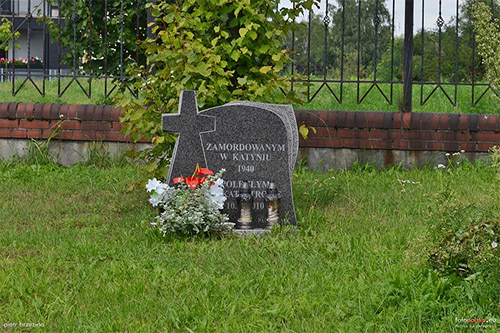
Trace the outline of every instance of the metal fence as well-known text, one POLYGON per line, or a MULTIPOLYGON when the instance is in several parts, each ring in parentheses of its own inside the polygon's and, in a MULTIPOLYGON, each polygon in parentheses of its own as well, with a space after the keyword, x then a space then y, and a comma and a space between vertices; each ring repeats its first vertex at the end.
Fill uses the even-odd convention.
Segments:
MULTIPOLYGON (((292 89, 306 82, 307 101, 311 102, 326 92, 333 102, 344 103, 346 85, 356 85, 356 103, 362 104, 369 94, 378 94, 388 105, 400 102, 395 95, 395 86, 402 86, 403 110, 412 110, 412 93, 416 86, 420 92, 420 104, 424 105, 438 93, 442 93, 453 107, 457 105, 458 86, 469 86, 472 92, 471 105, 475 106, 492 87, 482 79, 484 70, 476 53, 476 45, 467 6, 471 1, 453 0, 455 7, 451 15, 444 15, 443 0, 418 1, 408 0, 321 0, 317 9, 306 14, 304 20, 286 41, 286 47, 294 51, 290 73, 303 75, 292 79, 292 89), (438 5, 436 12, 430 15, 426 7, 438 5)), ((46 81, 57 80, 59 97, 63 96, 71 85, 78 85, 88 98, 92 96, 92 80, 104 80, 104 97, 109 97, 116 88, 118 82, 126 86, 128 78, 124 69, 131 63, 145 63, 138 44, 148 33, 147 24, 152 18, 145 5, 153 0, 47 0, 0 0, 0 16, 12 23, 12 35, 9 41, 0 45, 0 81, 11 81, 14 96, 29 82, 42 97, 46 95, 46 81), (10 50, 3 50, 7 44, 10 50)), ((498 13, 496 3, 491 0, 491 8, 498 13)))
MULTIPOLYGON (((302 83, 307 83, 307 101, 311 102, 322 92, 327 91, 331 99, 341 104, 344 100, 345 85, 356 84, 356 101, 360 105, 373 90, 390 105, 396 102, 401 103, 400 109, 411 112, 414 87, 420 91, 419 101, 422 106, 438 93, 442 93, 452 106, 457 106, 458 86, 468 86, 471 90, 471 106, 474 106, 490 91, 499 96, 483 78, 484 70, 477 55, 476 44, 470 14, 472 1, 453 1, 455 7, 451 13, 448 0, 446 9, 442 0, 417 1, 417 7, 414 0, 397 1, 393 0, 328 0, 320 2, 320 11, 310 12, 303 27, 292 33, 287 46, 295 51, 294 62, 291 67, 291 74, 302 74, 304 78, 292 80, 292 86, 302 83), (394 89, 396 85, 402 85, 402 94, 399 101, 395 101, 394 89), (397 31, 396 15, 404 25, 404 31, 397 31), (347 62, 355 69, 354 75, 348 75, 347 62), (429 13, 427 6, 436 7, 436 12, 429 13), (420 16, 420 23, 415 18, 415 13, 420 16), (448 18, 444 18, 444 11, 448 12, 448 18), (381 76, 381 67, 386 71, 381 76), (318 38, 323 38, 320 45, 318 38)), ((490 5, 494 14, 498 12, 497 5, 491 0, 490 5)))

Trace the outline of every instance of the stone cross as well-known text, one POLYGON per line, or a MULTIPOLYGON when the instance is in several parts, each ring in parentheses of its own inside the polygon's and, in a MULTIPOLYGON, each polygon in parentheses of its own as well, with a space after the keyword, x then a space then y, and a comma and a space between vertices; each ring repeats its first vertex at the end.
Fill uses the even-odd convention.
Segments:
POLYGON ((196 168, 197 163, 202 167, 207 167, 205 154, 202 143, 200 134, 206 132, 215 130, 215 117, 206 115, 199 114, 195 95, 195 91, 182 91, 180 96, 179 111, 177 114, 164 114, 162 117, 162 130, 166 132, 179 133, 172 157, 171 165, 169 170, 167 179, 169 184, 173 185, 173 178, 180 176, 188 177, 196 168))

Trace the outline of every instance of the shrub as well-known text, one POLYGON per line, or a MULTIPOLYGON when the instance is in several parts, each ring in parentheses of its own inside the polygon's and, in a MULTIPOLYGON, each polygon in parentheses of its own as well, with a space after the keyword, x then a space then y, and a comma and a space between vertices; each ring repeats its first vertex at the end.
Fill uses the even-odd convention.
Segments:
MULTIPOLYGON (((161 132, 161 114, 177 111, 180 90, 196 90, 198 94, 198 104, 201 109, 226 103, 233 100, 248 100, 265 102, 292 103, 301 101, 299 94, 295 92, 282 93, 288 90, 290 83, 288 78, 282 74, 290 62, 290 53, 281 47, 287 33, 293 26, 291 21, 306 9, 310 9, 316 0, 294 0, 295 9, 286 9, 276 10, 279 0, 261 0, 253 1, 245 0, 169 1, 163 0, 150 7, 155 20, 153 28, 156 38, 146 40, 143 45, 147 59, 147 65, 128 68, 128 75, 135 79, 127 83, 131 91, 138 91, 139 99, 129 98, 123 85, 118 104, 123 107, 123 131, 135 140, 145 137, 152 140, 156 147, 143 153, 139 157, 157 161, 159 157, 160 165, 165 164, 175 137, 161 132)), ((149 165, 151 172, 158 168, 158 164, 154 163, 149 165)))

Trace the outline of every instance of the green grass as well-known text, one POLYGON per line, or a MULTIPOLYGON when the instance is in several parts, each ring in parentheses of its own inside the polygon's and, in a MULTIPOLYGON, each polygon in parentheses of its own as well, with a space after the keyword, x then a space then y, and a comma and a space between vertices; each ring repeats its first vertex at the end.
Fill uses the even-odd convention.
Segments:
MULTIPOLYGON (((373 87, 361 104, 357 104, 357 84, 353 83, 344 84, 343 97, 342 104, 338 103, 327 86, 323 86, 314 98, 313 97, 321 86, 321 83, 314 83, 310 88, 309 97, 311 101, 302 106, 293 106, 298 109, 327 110, 366 111, 399 111, 398 103, 401 99, 402 93, 402 84, 393 85, 393 94, 392 105, 387 101, 376 87, 373 87)), ((438 88, 431 96, 432 91, 436 86, 424 86, 423 95, 423 100, 427 99, 429 95, 431 95, 422 107, 421 102, 421 90, 420 86, 413 86, 413 93, 412 110, 416 112, 451 113, 472 113, 493 114, 500 113, 500 99, 495 97, 491 90, 490 90, 480 99, 476 106, 472 107, 472 86, 458 86, 457 91, 457 106, 453 106, 441 89, 438 88)), ((452 101, 454 101, 455 91, 455 86, 442 86, 452 101)), ((390 101, 390 84, 379 84, 381 89, 390 101)), ((360 84, 360 100, 370 88, 371 84, 360 84)), ((340 84, 328 84, 333 91, 340 99, 340 84)), ((485 87, 475 87, 475 94, 474 99, 477 100, 485 90, 485 87)), ((303 88, 302 91, 306 92, 308 90, 303 88)))
MULTIPOLYGON (((407 171, 394 168, 380 172, 366 166, 347 171, 322 174, 299 168, 294 175, 294 193, 300 228, 298 233, 290 233, 285 229, 270 237, 205 239, 195 238, 166 240, 156 236, 148 226, 155 212, 148 204, 145 191, 126 192, 128 184, 141 180, 144 175, 136 166, 128 165, 104 169, 78 165, 71 168, 2 163, 0 170, 0 323, 43 323, 46 331, 196 331, 249 332, 287 331, 302 332, 354 332, 461 331, 454 318, 500 318, 500 296, 499 271, 466 280, 455 275, 438 274, 429 264, 428 257, 438 246, 446 231, 490 221, 498 221, 500 217, 499 180, 493 167, 467 164, 454 170, 438 170, 430 169, 407 171)), ((500 328, 498 322, 490 331, 500 328)))
MULTIPOLYGON (((86 104, 107 105, 112 104, 112 97, 105 98, 105 85, 104 80, 100 79, 92 80, 91 89, 89 89, 89 81, 81 77, 76 81, 71 82, 72 79, 67 78, 61 79, 61 84, 59 89, 57 79, 45 82, 45 96, 42 96, 38 90, 43 91, 43 82, 40 80, 34 80, 35 86, 30 80, 26 81, 23 85, 24 77, 16 77, 15 86, 15 91, 19 90, 14 97, 12 93, 12 82, 0 82, 0 102, 46 103, 79 104, 86 104), (91 96, 90 98, 86 95, 90 92, 91 96), (63 95, 59 98, 59 92, 63 95), (22 85, 21 89, 18 88, 22 85)), ((111 80, 108 80, 108 93, 113 87, 111 80)))

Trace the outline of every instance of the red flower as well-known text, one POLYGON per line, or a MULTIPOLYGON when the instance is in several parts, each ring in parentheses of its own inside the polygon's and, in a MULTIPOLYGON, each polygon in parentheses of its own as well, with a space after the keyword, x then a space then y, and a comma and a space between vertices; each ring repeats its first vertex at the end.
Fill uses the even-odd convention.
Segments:
POLYGON ((200 185, 204 183, 208 175, 215 175, 212 171, 207 168, 200 168, 198 164, 192 176, 185 178, 181 176, 173 179, 174 184, 176 184, 182 182, 187 184, 188 186, 194 190, 200 185), (198 174, 199 178, 195 175, 198 174))

